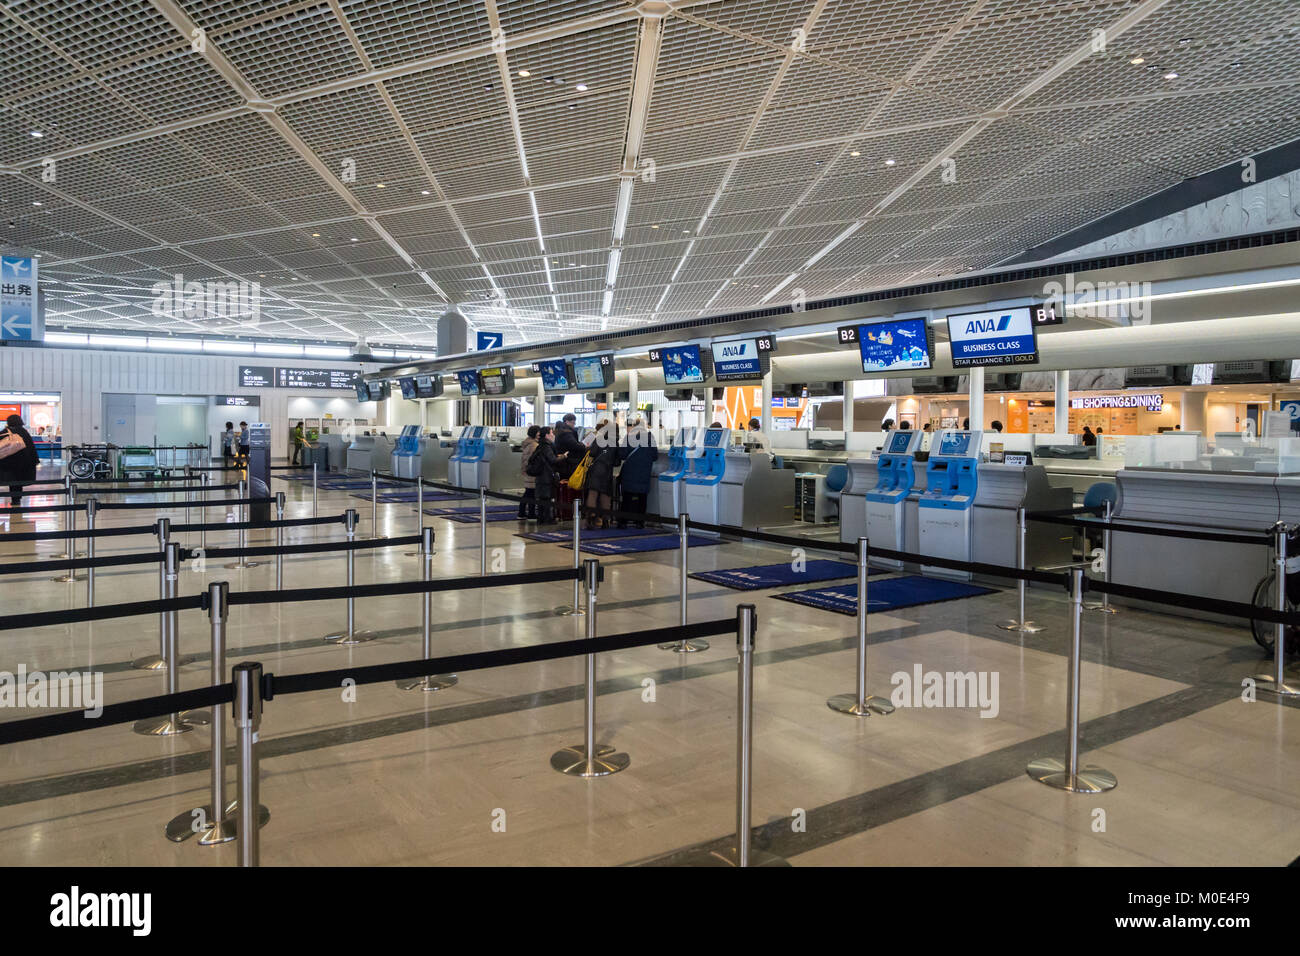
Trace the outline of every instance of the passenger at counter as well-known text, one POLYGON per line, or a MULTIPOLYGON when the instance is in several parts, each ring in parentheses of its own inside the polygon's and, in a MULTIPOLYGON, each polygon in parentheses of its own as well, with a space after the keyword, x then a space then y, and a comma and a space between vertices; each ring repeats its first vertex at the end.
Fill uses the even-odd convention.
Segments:
POLYGON ((996 420, 991 423, 991 429, 996 433, 1002 433, 1004 429, 1003 423, 996 420))
POLYGON ((708 427, 709 430, 724 430, 725 426, 719 421, 715 421, 710 425, 708 427))
POLYGON ((294 428, 291 434, 293 445, 293 452, 290 464, 295 466, 300 464, 300 459, 303 450, 306 446, 305 429, 305 423, 301 420, 294 428))
POLYGON ((521 453, 520 457, 522 478, 524 486, 524 493, 520 502, 517 515, 520 520, 532 520, 537 518, 536 478, 528 473, 528 466, 530 458, 538 446, 537 436, 540 430, 539 426, 533 425, 528 428, 526 437, 521 446, 521 453))
POLYGON ((560 478, 567 480, 585 455, 585 448, 576 431, 576 416, 569 412, 555 427, 553 433, 554 450, 557 456, 568 456, 560 458, 559 473, 560 478))
POLYGON ((882 423, 881 430, 886 432, 891 430, 896 426, 893 418, 887 418, 882 423))
POLYGON ((761 429, 761 421, 757 418, 751 418, 748 424, 748 429, 744 437, 746 443, 757 445, 759 450, 770 455, 772 454, 772 448, 770 439, 761 429))
POLYGON ((251 445, 251 438, 249 426, 246 421, 241 421, 240 425, 239 442, 239 465, 246 466, 248 462, 251 445))
POLYGON ((899 424, 899 429, 903 431, 908 431, 912 430, 912 424, 908 421, 904 420, 899 424))
MULTIPOLYGON (((651 486, 653 466, 658 455, 652 433, 643 425, 641 418, 632 421, 619 453, 622 464, 619 478, 621 493, 620 511, 644 515, 647 509, 647 499, 651 486)), ((620 517, 617 523, 619 528, 627 528, 627 519, 620 517)), ((645 528, 644 520, 634 520, 635 528, 645 528)))
POLYGON ((928 433, 932 431, 932 425, 930 422, 926 422, 923 427, 923 432, 928 433))
POLYGON ((530 457, 535 481, 535 494, 538 524, 543 525, 555 523, 555 496, 558 489, 560 480, 557 469, 564 457, 563 453, 557 455, 552 441, 553 429, 549 426, 542 426, 537 433, 537 445, 530 457))
POLYGON ((225 423, 225 430, 222 435, 222 450, 223 456, 228 467, 231 463, 231 459, 234 457, 236 441, 233 422, 229 421, 225 423))
POLYGON ((1082 445, 1086 447, 1092 447, 1097 445, 1097 436, 1094 434, 1089 426, 1084 426, 1082 434, 1082 445))
POLYGON ((587 471, 583 489, 586 508, 588 512, 586 527, 592 530, 609 527, 608 512, 612 511, 615 482, 615 468, 620 460, 618 426, 609 420, 602 420, 592 437, 590 452, 592 458, 587 471))
POLYGON ((22 483, 35 481, 38 462, 38 456, 32 437, 23 425, 20 415, 14 414, 6 418, 7 429, 0 433, 0 447, 13 443, 16 438, 23 445, 0 459, 0 482, 9 482, 11 503, 15 507, 21 506, 23 489, 22 483))

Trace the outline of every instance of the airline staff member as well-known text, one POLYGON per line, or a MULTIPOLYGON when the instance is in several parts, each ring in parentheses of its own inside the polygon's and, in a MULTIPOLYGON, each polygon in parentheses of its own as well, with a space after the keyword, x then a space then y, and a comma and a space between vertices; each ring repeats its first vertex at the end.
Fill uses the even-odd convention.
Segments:
POLYGON ((747 433, 744 437, 746 443, 752 444, 756 444, 760 450, 770 455, 772 454, 772 448, 770 439, 766 434, 761 431, 761 421, 757 418, 753 418, 749 421, 747 433))

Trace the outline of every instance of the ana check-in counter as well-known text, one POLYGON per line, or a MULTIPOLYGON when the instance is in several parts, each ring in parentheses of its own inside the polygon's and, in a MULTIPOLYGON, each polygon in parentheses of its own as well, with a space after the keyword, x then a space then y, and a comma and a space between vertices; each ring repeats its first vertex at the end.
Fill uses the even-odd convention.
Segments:
POLYGON ((773 469, 770 457, 764 452, 751 453, 729 449, 725 443, 730 434, 722 430, 709 429, 703 433, 699 456, 688 459, 691 468, 682 480, 683 506, 693 520, 709 524, 733 526, 753 530, 790 523, 793 517, 795 472, 785 469, 773 469))
MULTIPOLYGON (((1277 521, 1300 522, 1300 476, 1238 475, 1155 469, 1124 469, 1116 475, 1119 496, 1114 521, 1180 529, 1264 535, 1277 521)), ((1269 546, 1165 537, 1116 530, 1111 537, 1110 580, 1127 585, 1192 594, 1228 601, 1251 603, 1256 585, 1265 574, 1271 573, 1269 546)), ((1115 597, 1112 602, 1149 606, 1162 612, 1220 620, 1217 615, 1162 605, 1151 605, 1115 597)))
POLYGON ((368 475, 371 470, 386 472, 391 466, 391 455, 395 444, 393 440, 383 435, 360 435, 353 438, 346 450, 346 470, 350 472, 360 472, 368 475))
POLYGON ((316 444, 327 449, 326 460, 327 468, 321 470, 336 471, 343 471, 347 469, 346 456, 349 443, 343 434, 335 433, 327 433, 319 436, 316 444))
POLYGON ((448 475, 448 461, 456 449, 457 443, 455 438, 444 436, 433 436, 423 441, 421 471, 422 477, 433 481, 446 482, 448 475))

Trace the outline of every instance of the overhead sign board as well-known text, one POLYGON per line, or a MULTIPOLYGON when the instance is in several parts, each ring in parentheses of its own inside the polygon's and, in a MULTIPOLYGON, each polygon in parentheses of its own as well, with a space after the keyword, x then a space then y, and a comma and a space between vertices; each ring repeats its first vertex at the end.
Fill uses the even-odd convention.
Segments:
POLYGON ((251 366, 240 366, 240 387, 275 387, 275 369, 271 367, 251 366))
POLYGON ((276 386, 286 388, 354 390, 361 377, 361 370, 333 369, 316 369, 276 367, 276 386))
POLYGON ((13 341, 44 341, 44 330, 38 305, 37 284, 38 263, 34 256, 0 255, 0 340, 13 341))
POLYGON ((477 331, 476 336, 476 349, 480 351, 502 348, 504 342, 504 332, 477 331))
POLYGON ((219 395, 214 397, 213 402, 214 406, 234 407, 255 407, 259 405, 259 401, 255 397, 232 395, 219 395))
POLYGON ((761 359, 762 352, 756 339, 737 339, 727 341, 713 342, 711 346, 715 380, 720 381, 761 380, 764 374, 761 359))
POLYGON ((1124 394, 1076 397, 1070 399, 1069 407, 1076 410, 1142 408, 1155 412, 1162 411, 1164 403, 1164 393, 1128 393, 1124 394))
POLYGON ((954 368, 1019 364, 1032 364, 1038 361, 1036 330, 1031 307, 1023 306, 989 311, 951 315, 947 319, 951 349, 951 360, 954 368))

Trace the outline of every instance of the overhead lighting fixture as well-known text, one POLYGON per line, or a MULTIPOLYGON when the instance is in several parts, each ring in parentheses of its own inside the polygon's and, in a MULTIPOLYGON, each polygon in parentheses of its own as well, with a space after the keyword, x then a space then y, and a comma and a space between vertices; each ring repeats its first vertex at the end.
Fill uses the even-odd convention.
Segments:
POLYGON ((854 150, 850 152, 850 156, 855 157, 859 157, 862 153, 858 150, 854 150))
POLYGON ((520 70, 517 75, 524 78, 530 77, 531 75, 530 71, 526 70, 520 70))
POLYGON ((575 89, 580 92, 584 92, 588 90, 588 85, 584 83, 580 83, 576 85, 575 89))
POLYGON ((621 248, 613 248, 610 253, 607 268, 606 284, 611 287, 616 283, 619 266, 621 259, 621 248))
POLYGON ((44 135, 42 131, 34 130, 30 132, 30 136, 37 138, 43 138, 44 135))
POLYGON ((657 224, 651 224, 650 227, 652 229, 658 230, 661 227, 657 224))
POLYGON ((1167 80, 1173 80, 1179 78, 1179 74, 1175 71, 1171 71, 1164 74, 1163 78, 1167 80))
POLYGON ((307 355, 319 357, 347 358, 351 356, 351 350, 346 348, 315 346, 306 346, 304 350, 307 355))
POLYGON ((385 184, 381 183, 377 183, 375 188, 385 188, 385 184))
POLYGON ((321 234, 317 233, 312 233, 311 236, 315 238, 319 238, 321 234))
POLYGON ((256 349, 252 342, 243 342, 212 340, 203 340, 202 347, 203 351, 240 353, 245 354, 253 353, 256 349))
POLYGON ((614 289, 606 289, 604 293, 602 305, 602 315, 607 316, 609 315, 611 310, 614 292, 614 289))
POLYGON ((896 165, 896 161, 894 159, 890 158, 884 161, 885 166, 892 166, 896 165))
POLYGON ((1140 65, 1145 63, 1145 58, 1140 56, 1130 59, 1129 63, 1133 65, 1140 65))
POLYGON ((421 195, 430 195, 430 191, 426 189, 427 190, 421 190, 421 195))
POLYGON ((359 241, 356 237, 351 237, 349 241, 354 243, 359 241))
POLYGON ((40 201, 33 201, 32 205, 36 207, 40 207, 44 204, 40 201))

